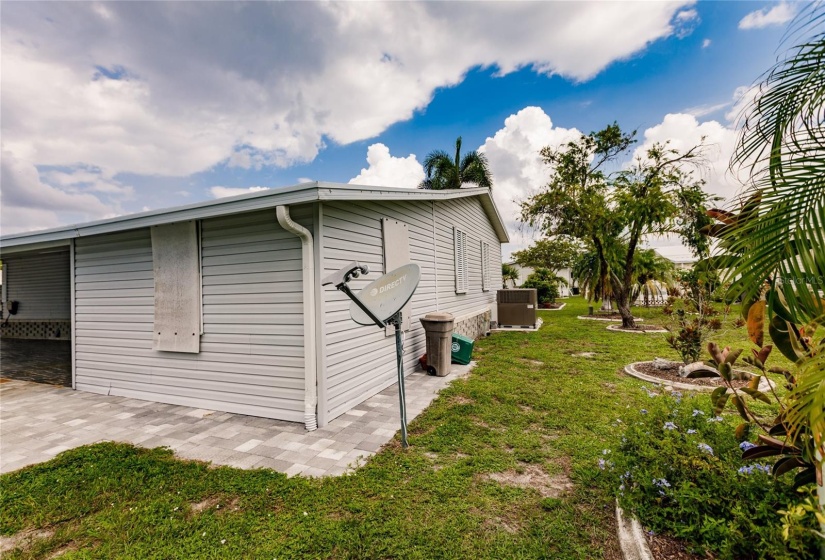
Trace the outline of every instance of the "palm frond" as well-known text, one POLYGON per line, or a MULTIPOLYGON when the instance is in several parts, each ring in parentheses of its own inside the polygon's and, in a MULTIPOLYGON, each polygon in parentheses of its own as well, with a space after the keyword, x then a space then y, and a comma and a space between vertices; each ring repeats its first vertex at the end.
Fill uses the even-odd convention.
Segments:
POLYGON ((765 280, 770 279, 784 288, 790 311, 796 320, 804 324, 825 313, 819 292, 824 289, 822 271, 825 266, 825 139, 825 33, 821 33, 796 48, 767 74, 744 124, 732 165, 748 169, 754 179, 749 191, 762 193, 757 218, 738 225, 734 235, 725 236, 730 251, 742 255, 730 273, 738 279, 733 288, 751 298, 757 294, 765 280))
POLYGON ((802 365, 796 377, 796 385, 788 399, 791 404, 786 411, 785 419, 787 424, 791 426, 809 426, 815 445, 820 449, 823 445, 823 438, 825 434, 825 344, 821 345, 820 351, 802 365))
POLYGON ((426 178, 419 184, 419 188, 426 189, 458 189, 465 183, 473 183, 486 188, 492 188, 492 175, 485 155, 476 151, 469 152, 462 159, 461 154, 462 139, 458 136, 455 146, 455 157, 442 150, 435 150, 431 152, 424 158, 423 165, 426 178))

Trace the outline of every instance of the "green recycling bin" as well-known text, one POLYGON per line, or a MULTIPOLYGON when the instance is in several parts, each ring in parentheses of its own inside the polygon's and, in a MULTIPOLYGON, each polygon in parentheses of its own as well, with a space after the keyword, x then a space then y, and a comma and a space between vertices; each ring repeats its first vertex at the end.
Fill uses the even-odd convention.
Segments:
POLYGON ((453 363, 465 365, 470 363, 474 344, 474 340, 468 337, 457 334, 452 334, 451 358, 453 363))

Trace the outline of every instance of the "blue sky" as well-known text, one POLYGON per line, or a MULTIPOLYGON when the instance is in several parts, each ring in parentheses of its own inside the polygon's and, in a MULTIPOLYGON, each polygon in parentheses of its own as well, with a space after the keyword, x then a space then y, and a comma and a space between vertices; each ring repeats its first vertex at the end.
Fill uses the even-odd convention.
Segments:
MULTIPOLYGON (((535 156, 542 145, 563 142, 578 131, 589 132, 614 121, 639 132, 640 145, 670 138, 677 146, 708 135, 713 148, 707 189, 730 197, 736 185, 723 169, 735 139, 735 103, 775 60, 788 20, 802 4, 759 2, 675 2, 419 4, 211 3, 21 3, 4 5, 2 28, 2 232, 9 233, 194 202, 259 186, 274 188, 294 184, 304 179, 414 187, 425 154, 435 148, 449 149, 460 134, 466 149, 483 149, 493 165, 497 203, 515 233, 517 200, 540 188, 543 171, 535 156)), ((530 242, 516 234, 513 247, 530 242)))

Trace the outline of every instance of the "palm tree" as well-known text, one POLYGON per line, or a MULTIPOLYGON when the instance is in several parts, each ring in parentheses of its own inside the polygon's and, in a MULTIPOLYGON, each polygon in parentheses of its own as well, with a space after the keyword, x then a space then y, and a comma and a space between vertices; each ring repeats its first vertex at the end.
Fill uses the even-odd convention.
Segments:
POLYGON ((771 285, 768 301, 772 337, 781 351, 774 334, 784 330, 785 337, 795 338, 797 348, 804 350, 794 360, 797 364, 796 384, 786 400, 788 406, 785 420, 790 440, 805 446, 817 467, 820 511, 825 512, 825 488, 822 483, 825 449, 825 341, 808 338, 806 343, 799 344, 800 335, 809 334, 793 326, 825 324, 825 302, 822 295, 825 290, 825 34, 821 26, 825 19, 825 4, 815 3, 799 15, 793 25, 794 37, 802 38, 764 77, 746 116, 732 166, 749 169, 753 180, 746 194, 759 204, 754 217, 740 221, 726 238, 734 255, 731 277, 740 279, 734 284, 734 289, 752 301, 758 298, 766 281, 771 285))
POLYGON ((519 273, 518 269, 511 265, 506 263, 502 263, 502 278, 503 288, 508 288, 508 281, 513 283, 512 284, 514 288, 519 278, 519 273))
POLYGON ((426 177, 420 184, 419 188, 436 190, 461 188, 463 184, 471 183, 481 187, 492 188, 492 176, 486 156, 476 151, 470 151, 462 157, 461 152, 462 138, 458 137, 456 141, 455 157, 453 158, 446 152, 442 150, 434 150, 425 157, 423 164, 426 177))
POLYGON ((600 258, 597 249, 590 244, 586 246, 571 268, 571 277, 580 287, 583 295, 590 301, 602 299, 601 311, 612 311, 612 285, 609 279, 612 274, 617 274, 620 269, 618 257, 621 243, 611 242, 603 244, 603 253, 604 259, 600 258))
POLYGON ((652 249, 638 251, 635 256, 633 265, 636 284, 631 294, 630 302, 634 302, 643 294, 645 308, 649 306, 649 298, 652 293, 661 293, 661 287, 670 288, 675 284, 674 277, 675 267, 671 261, 660 256, 652 249))

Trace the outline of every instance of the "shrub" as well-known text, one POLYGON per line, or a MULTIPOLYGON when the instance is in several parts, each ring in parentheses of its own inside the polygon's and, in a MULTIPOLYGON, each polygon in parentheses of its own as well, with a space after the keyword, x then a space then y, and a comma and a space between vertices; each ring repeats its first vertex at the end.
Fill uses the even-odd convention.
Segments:
POLYGON ((624 422, 628 427, 618 447, 606 453, 600 460, 605 480, 616 490, 621 506, 638 517, 644 526, 655 532, 663 532, 682 539, 697 553, 714 555, 722 559, 813 559, 818 557, 818 540, 810 530, 817 527, 812 517, 791 524, 787 541, 783 539, 783 519, 777 510, 789 510, 804 503, 808 497, 793 491, 791 476, 772 477, 769 465, 742 461, 742 446, 749 446, 748 442, 738 443, 728 421, 713 415, 706 396, 683 399, 656 395, 646 408, 624 422))
POLYGON ((555 303, 559 295, 559 284, 565 282, 564 279, 553 274, 549 269, 541 268, 537 268, 534 273, 530 274, 522 286, 524 288, 535 288, 537 292, 538 303, 555 303))
POLYGON ((670 332, 666 337, 666 341, 680 356, 685 364, 698 361, 703 348, 711 332, 722 328, 722 319, 714 316, 719 314, 709 303, 709 294, 704 283, 700 281, 692 283, 683 281, 682 298, 678 300, 669 297, 664 314, 670 318, 670 323, 665 328, 670 332))

